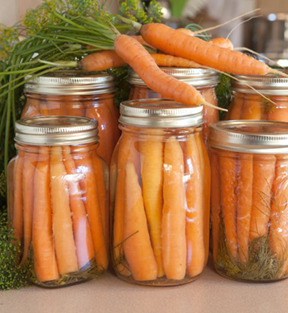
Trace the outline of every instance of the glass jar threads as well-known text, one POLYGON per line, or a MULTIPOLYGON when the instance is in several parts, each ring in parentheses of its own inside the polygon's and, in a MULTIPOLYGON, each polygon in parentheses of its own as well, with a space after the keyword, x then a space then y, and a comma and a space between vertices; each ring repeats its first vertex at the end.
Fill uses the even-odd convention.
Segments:
POLYGON ((97 122, 86 118, 74 117, 40 117, 21 120, 16 122, 16 140, 17 156, 9 162, 8 175, 11 179, 8 182, 8 215, 21 248, 21 254, 18 259, 21 264, 30 263, 32 270, 31 282, 44 287, 59 287, 83 281, 97 277, 107 269, 108 263, 108 170, 106 164, 97 154, 97 122))
POLYGON ((221 275, 239 280, 260 281, 273 281, 288 277, 288 208, 287 204, 288 194, 288 125, 282 122, 260 121, 252 121, 231 121, 219 122, 210 126, 209 141, 211 155, 212 181, 211 217, 212 221, 213 253, 215 268, 221 275))
MULTIPOLYGON (((162 67, 161 69, 166 73, 177 79, 186 83, 196 88, 202 95, 206 101, 216 106, 218 106, 217 100, 215 92, 215 88, 219 81, 218 75, 215 71, 206 69, 196 68, 174 68, 162 67)), ((135 71, 131 71, 130 74, 129 81, 132 87, 129 98, 130 100, 143 99, 158 98, 162 96, 149 89, 135 71)), ((203 123, 202 128, 204 141, 206 145, 208 137, 209 127, 210 124, 219 120, 219 113, 216 109, 205 106, 203 109, 203 123)))
POLYGON ((267 120, 288 122, 288 78, 280 77, 271 74, 264 76, 250 76, 236 75, 237 81, 233 81, 232 87, 233 91, 233 99, 227 115, 225 119, 232 120, 252 119, 255 120, 267 120), (268 99, 266 99, 249 87, 249 85, 256 89, 268 99))
POLYGON ((113 266, 117 274, 121 279, 139 284, 164 286, 169 285, 177 285, 194 281, 202 272, 208 259, 209 233, 210 192, 210 165, 201 134, 202 114, 202 107, 197 106, 193 107, 168 100, 154 99, 123 102, 120 107, 120 126, 122 133, 114 152, 111 165, 110 186, 110 198, 112 210, 112 254, 113 266))
POLYGON ((92 118, 97 120, 99 124, 99 144, 98 153, 105 161, 109 166, 113 151, 120 134, 118 127, 118 111, 114 103, 114 91, 115 89, 113 76, 105 74, 100 74, 96 75, 84 73, 80 71, 65 70, 67 71, 57 71, 46 76, 38 77, 28 80, 25 86, 25 93, 27 101, 22 114, 21 118, 26 118, 36 116, 46 116, 50 115, 57 116, 76 116, 92 118))

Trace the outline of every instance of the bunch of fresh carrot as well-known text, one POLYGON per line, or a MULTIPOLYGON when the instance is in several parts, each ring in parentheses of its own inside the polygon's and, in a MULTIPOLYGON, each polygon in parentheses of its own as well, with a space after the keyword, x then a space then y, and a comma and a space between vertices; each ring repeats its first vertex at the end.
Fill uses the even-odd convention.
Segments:
MULTIPOLYGON (((253 259, 255 251, 251 251, 254 242, 262 238, 262 250, 265 242, 269 242, 270 256, 262 254, 262 259, 257 260, 258 264, 268 264, 269 268, 265 274, 267 275, 275 269, 275 264, 280 268, 276 273, 274 279, 288 276, 288 208, 287 204, 288 194, 288 182, 287 178, 288 162, 287 157, 279 155, 262 155, 230 152, 213 149, 211 158, 212 176, 212 220, 213 242, 213 255, 216 266, 223 267, 223 264, 218 264, 220 259, 220 246, 224 243, 227 247, 228 254, 234 264, 249 272, 249 265, 253 259), (224 238, 221 238, 220 232, 222 227, 223 223, 224 238), (271 258, 264 261, 265 256, 271 258), (277 259, 276 264, 273 259, 277 259)), ((263 277, 255 277, 252 279, 263 279, 263 277)), ((221 270, 229 271, 228 267, 221 270)), ((226 274, 231 277, 231 272, 226 274)))
POLYGON ((43 284, 48 283, 57 286, 63 277, 69 277, 72 273, 74 278, 81 280, 82 272, 95 267, 94 273, 100 274, 107 269, 108 263, 108 187, 105 179, 107 170, 103 161, 97 156, 95 144, 82 146, 62 146, 44 147, 18 146, 19 154, 9 165, 9 173, 12 173, 13 178, 10 183, 9 189, 9 216, 17 239, 21 245, 22 255, 19 256, 21 263, 32 262, 36 276, 36 282, 43 284))
POLYGON ((208 256, 209 219, 210 205, 210 163, 200 132, 196 131, 186 136, 179 142, 175 134, 166 135, 160 130, 145 129, 145 133, 138 135, 128 130, 124 131, 115 150, 111 166, 110 204, 113 211, 113 257, 113 264, 117 274, 136 281, 155 281, 159 279, 177 280, 190 279, 199 275, 204 269, 208 256))

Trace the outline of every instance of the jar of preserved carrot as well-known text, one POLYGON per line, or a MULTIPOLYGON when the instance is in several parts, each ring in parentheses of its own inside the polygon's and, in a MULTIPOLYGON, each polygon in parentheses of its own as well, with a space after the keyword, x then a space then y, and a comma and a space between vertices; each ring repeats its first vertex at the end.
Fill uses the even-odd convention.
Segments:
MULTIPOLYGON (((206 69, 196 68, 168 68, 162 67, 161 69, 166 73, 194 87, 201 93, 205 100, 214 105, 218 106, 217 100, 215 92, 215 88, 219 81, 219 76, 215 71, 206 69)), ((162 96, 149 89, 143 81, 136 72, 132 71, 130 73, 129 81, 132 87, 130 93, 129 100, 143 99, 158 98, 162 96)), ((207 143, 209 127, 210 123, 219 121, 219 114, 218 110, 210 107, 204 106, 203 109, 203 119, 204 119, 202 127, 204 142, 206 146, 206 142, 207 143)))
POLYGON ((288 208, 287 204, 288 194, 288 124, 283 122, 261 121, 225 121, 216 123, 210 126, 209 141, 211 156, 212 189, 211 210, 214 264, 217 271, 221 275, 239 280, 252 281, 275 281, 288 277, 288 208))
POLYGON ((67 71, 58 71, 41 77, 29 78, 25 85, 26 105, 23 110, 21 118, 25 118, 37 116, 58 115, 87 117, 98 120, 99 126, 99 136, 100 138, 98 152, 109 166, 114 148, 120 135, 118 127, 118 110, 114 104, 114 91, 115 89, 113 76, 105 74, 99 74, 95 75, 79 71, 65 70, 67 71))
POLYGON ((202 107, 198 106, 193 107, 169 100, 151 99, 122 102, 120 108, 120 126, 122 133, 114 152, 111 165, 110 188, 110 203, 112 207, 112 253, 113 265, 118 277, 126 281, 146 285, 155 285, 162 286, 183 284, 195 280, 202 272, 206 264, 208 256, 209 233, 210 189, 210 163, 201 134, 202 114, 202 107))
POLYGON ((237 81, 233 81, 232 90, 233 88, 233 99, 229 111, 226 116, 226 120, 240 120, 245 119, 281 121, 288 122, 288 79, 284 77, 280 77, 276 75, 270 74, 265 76, 250 76, 236 75, 237 81), (255 89, 263 95, 262 96, 254 90, 255 89), (254 88, 252 90, 248 85, 254 88))
POLYGON ((19 259, 20 265, 31 265, 32 273, 31 281, 37 285, 45 287, 60 287, 95 278, 107 270, 108 263, 108 171, 107 166, 97 153, 97 122, 90 119, 78 117, 50 117, 27 118, 16 122, 16 138, 17 156, 10 161, 8 168, 8 215, 21 248, 19 259))

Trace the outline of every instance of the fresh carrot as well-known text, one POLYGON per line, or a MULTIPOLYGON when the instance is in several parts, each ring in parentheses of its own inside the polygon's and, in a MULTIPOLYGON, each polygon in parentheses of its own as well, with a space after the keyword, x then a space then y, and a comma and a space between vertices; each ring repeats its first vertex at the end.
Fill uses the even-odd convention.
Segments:
POLYGON ((127 163, 134 163, 137 173, 139 166, 139 157, 137 149, 137 138, 132 135, 127 133, 123 133, 117 146, 115 147, 118 152, 117 159, 117 175, 116 192, 116 196, 114 216, 113 239, 113 253, 115 265, 118 273, 126 276, 129 275, 129 270, 119 261, 123 254, 123 243, 125 239, 124 234, 124 222, 125 200, 124 193, 125 195, 125 167, 127 163))
POLYGON ((63 150, 64 163, 67 174, 66 179, 68 183, 69 191, 70 206, 72 215, 73 226, 76 249, 78 263, 80 269, 88 265, 94 257, 94 251, 92 237, 88 219, 86 215, 85 205, 82 199, 81 189, 79 182, 79 175, 76 168, 75 163, 72 157, 71 150, 69 146, 64 146, 62 150, 63 150))
POLYGON ((234 47, 232 43, 228 38, 218 37, 219 38, 214 38, 210 40, 209 39, 209 44, 210 43, 219 47, 224 48, 229 50, 233 50, 234 48, 234 47))
POLYGON ((164 153, 164 166, 163 189, 163 196, 164 200, 162 218, 162 247, 164 271, 168 279, 179 280, 184 279, 186 272, 186 266, 187 252, 185 222, 186 218, 185 203, 185 188, 183 179, 184 177, 184 166, 183 153, 180 144, 172 137, 167 140, 165 144, 164 153))
POLYGON ((205 265, 205 256, 204 233, 204 197, 204 178, 202 173, 199 149, 195 136, 195 134, 191 134, 187 140, 185 148, 185 162, 186 172, 189 173, 189 180, 187 181, 186 192, 187 205, 186 218, 186 229, 187 251, 187 270, 190 277, 194 277, 198 275, 202 272, 205 265))
POLYGON ((236 176, 237 170, 237 161, 235 153, 226 151, 223 153, 219 153, 219 170, 221 186, 221 194, 222 214, 224 225, 226 241, 227 246, 232 258, 236 260, 238 259, 237 250, 237 239, 236 216, 236 196, 235 192, 237 185, 237 180, 236 176))
POLYGON ((23 214, 24 236, 23 254, 21 262, 22 266, 27 259, 30 246, 31 242, 32 232, 32 220, 33 212, 34 206, 33 208, 34 190, 34 179, 35 169, 37 165, 38 155, 38 149, 36 148, 32 149, 30 146, 31 151, 24 152, 23 177, 22 187, 23 199, 23 214))
POLYGON ((205 146, 200 132, 195 132, 195 139, 198 147, 201 170, 202 176, 205 182, 203 190, 203 217, 204 221, 203 225, 204 225, 203 231, 204 235, 205 255, 205 265, 208 259, 209 253, 209 245, 210 211, 210 205, 211 183, 211 170, 209 157, 205 146))
POLYGON ((273 186, 273 197, 271 203, 270 235, 270 245, 272 250, 276 255, 279 261, 284 263, 282 268, 278 274, 279 278, 287 274, 288 270, 288 257, 287 253, 288 243, 288 209, 287 205, 288 191, 288 183, 287 176, 288 166, 287 157, 278 155, 277 158, 276 165, 275 178, 273 186))
POLYGON ((154 47, 150 45, 145 41, 141 35, 135 35, 130 37, 132 37, 132 38, 136 40, 141 44, 145 46, 149 47, 153 49, 155 49, 154 47))
POLYGON ((23 191, 22 193, 23 187, 23 175, 24 155, 24 151, 20 150, 19 150, 14 169, 14 200, 13 215, 12 226, 14 230, 14 235, 20 244, 20 246, 22 242, 23 228, 23 191))
POLYGON ((97 185, 98 184, 94 170, 92 161, 90 153, 90 147, 77 146, 72 148, 72 153, 78 173, 82 173, 85 178, 80 181, 80 187, 83 192, 85 201, 86 212, 88 215, 93 242, 94 250, 96 258, 96 262, 100 269, 107 269, 108 263, 108 254, 106 249, 107 245, 104 230, 104 225, 102 225, 101 210, 99 200, 97 185))
POLYGON ((133 163, 129 163, 126 165, 125 190, 125 200, 124 223, 124 252, 132 274, 134 279, 138 281, 144 281, 155 280, 157 277, 157 265, 150 240, 146 217, 145 213, 141 187, 140 187, 137 174, 133 163))
POLYGON ((220 221, 221 207, 220 196, 221 192, 220 188, 219 161, 218 155, 214 152, 212 150, 211 159, 211 216, 212 230, 213 252, 213 257, 214 261, 217 261, 218 250, 219 246, 219 239, 220 221))
POLYGON ((269 221, 271 212, 270 207, 272 192, 272 185, 274 180, 275 174, 275 167, 276 157, 272 155, 255 155, 253 163, 253 199, 251 215, 250 228, 250 241, 268 234, 269 221))
POLYGON ((139 149, 141 154, 142 164, 141 172, 142 174, 142 183, 144 203, 146 213, 150 231, 153 248, 158 267, 158 277, 162 277, 164 275, 162 259, 161 236, 162 205, 163 200, 162 193, 162 189, 163 179, 162 175, 163 163, 163 150, 164 146, 161 139, 156 135, 150 134, 139 143, 139 149))
POLYGON ((50 172, 49 151, 49 147, 41 147, 39 150, 39 158, 35 172, 34 181, 34 200, 33 221, 32 237, 33 243, 34 264, 37 277, 40 282, 60 279, 59 276, 52 233, 52 210, 50 201, 51 197, 50 190, 50 172))
POLYGON ((163 54, 157 53, 159 54, 150 54, 158 66, 166 67, 195 68, 199 68, 200 66, 199 64, 193 61, 179 57, 176 57, 172 55, 163 54))
POLYGON ((150 55, 143 47, 143 46, 133 39, 125 35, 120 35, 115 39, 114 46, 117 54, 123 58, 137 73, 149 88, 160 94, 164 97, 188 104, 201 104, 210 105, 194 87, 178 80, 163 72, 157 65, 154 60, 150 55))
POLYGON ((261 97, 260 95, 250 95, 246 97, 245 96, 245 100, 243 106, 242 112, 241 119, 246 119, 261 120, 263 116, 263 111, 261 97))
POLYGON ((226 119, 231 120, 240 120, 243 110, 243 106, 245 101, 244 99, 244 95, 238 93, 237 96, 234 96, 232 104, 232 106, 227 114, 227 115, 226 119))
POLYGON ((78 265, 75 246, 69 201, 68 185, 66 179, 65 181, 66 171, 62 159, 62 148, 56 146, 51 148, 50 173, 51 195, 51 199, 53 215, 53 226, 55 246, 57 261, 60 275, 78 271, 78 265))
POLYGON ((249 235, 250 229, 250 222, 252 207, 253 173, 253 154, 240 154, 238 164, 238 183, 236 191, 237 201, 237 240, 239 247, 239 258, 240 262, 245 263, 248 261, 249 235))
MULTIPOLYGON (((169 54, 191 60, 200 64, 222 71, 230 73, 248 75, 264 75, 277 72, 277 71, 270 68, 262 62, 258 61, 255 59, 242 53, 213 45, 200 39, 175 30, 163 24, 149 23, 150 24, 143 25, 140 32, 145 41, 156 48, 169 54)), ((142 65, 142 62, 137 62, 142 65)))

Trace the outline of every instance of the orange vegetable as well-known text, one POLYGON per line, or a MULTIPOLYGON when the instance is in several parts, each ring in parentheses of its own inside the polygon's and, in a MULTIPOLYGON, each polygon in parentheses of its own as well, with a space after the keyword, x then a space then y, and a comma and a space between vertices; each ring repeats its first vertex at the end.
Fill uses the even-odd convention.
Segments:
POLYGON ((260 120, 262 119, 263 111, 261 97, 260 95, 255 95, 253 98, 252 95, 249 95, 249 98, 245 98, 244 104, 243 105, 241 119, 247 119, 260 120))
POLYGON ((51 199, 53 215, 53 227, 55 246, 57 260, 60 274, 65 274, 78 271, 78 265, 75 247, 71 215, 69 204, 69 195, 67 183, 65 179, 66 171, 62 159, 62 148, 56 146, 51 148, 50 173, 51 195, 51 199))
POLYGON ((124 251, 126 259, 128 263, 134 279, 140 281, 144 281, 155 280, 157 277, 157 265, 151 244, 150 239, 144 207, 141 188, 138 181, 138 177, 133 163, 128 163, 126 166, 125 191, 125 200, 124 223, 124 251))
POLYGON ((40 282, 60 279, 59 276, 52 233, 52 210, 50 200, 51 196, 50 191, 50 179, 49 175, 50 169, 49 154, 48 156, 49 148, 47 147, 41 147, 39 151, 39 158, 35 172, 34 181, 34 202, 33 219, 32 238, 33 242, 34 264, 37 277, 40 282))
POLYGON ((233 98, 232 106, 227 114, 227 118, 225 119, 234 120, 240 120, 243 110, 244 102, 245 104, 244 96, 243 94, 239 94, 233 98))
POLYGON ((165 143, 164 154, 164 167, 163 190, 163 199, 164 197, 162 224, 162 247, 164 271, 168 279, 181 280, 185 277, 186 271, 186 266, 187 252, 185 222, 186 218, 185 205, 185 188, 183 180, 184 174, 184 166, 183 153, 180 144, 172 137, 165 143))
POLYGON ((234 47, 232 43, 228 38, 218 37, 219 38, 214 38, 210 40, 209 39, 209 44, 210 43, 219 47, 224 48, 229 50, 233 50, 234 48, 234 47))

